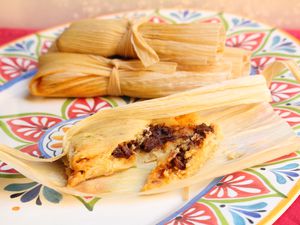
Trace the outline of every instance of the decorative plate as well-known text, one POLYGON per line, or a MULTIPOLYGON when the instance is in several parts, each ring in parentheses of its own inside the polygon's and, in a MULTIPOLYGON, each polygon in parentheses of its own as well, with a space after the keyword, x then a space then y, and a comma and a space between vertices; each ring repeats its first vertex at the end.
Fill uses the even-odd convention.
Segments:
MULTIPOLYGON (((70 224, 172 224, 176 225, 193 224, 226 224, 230 225, 263 224, 274 222, 293 201, 299 193, 300 157, 300 152, 295 152, 280 158, 210 181, 202 183, 192 188, 193 199, 185 203, 182 199, 179 191, 152 196, 127 199, 101 199, 92 197, 82 197, 65 195, 25 178, 12 168, 0 161, 0 177, 1 220, 7 224, 62 224, 64 220, 70 224)), ((68 127, 77 122, 76 118, 88 115, 104 109, 130 103, 135 100, 126 97, 120 98, 101 97, 73 99, 51 99, 34 97, 29 95, 27 86, 30 79, 36 71, 38 55, 45 53, 53 41, 68 25, 66 24, 19 39, 0 48, 0 137, 1 143, 6 144, 28 154, 47 157, 58 153, 61 146, 61 137, 68 127)), ((300 63, 300 46, 295 39, 282 31, 248 19, 229 14, 192 10, 158 10, 156 11, 138 11, 106 16, 104 18, 149 16, 153 22, 168 23, 194 22, 201 21, 216 23, 223 23, 227 31, 227 45, 253 51, 251 65, 251 75, 261 71, 266 65, 275 60, 295 59, 300 63)), ((274 79, 271 87, 274 110, 293 127, 300 136, 300 86, 289 72, 285 71, 274 79)))

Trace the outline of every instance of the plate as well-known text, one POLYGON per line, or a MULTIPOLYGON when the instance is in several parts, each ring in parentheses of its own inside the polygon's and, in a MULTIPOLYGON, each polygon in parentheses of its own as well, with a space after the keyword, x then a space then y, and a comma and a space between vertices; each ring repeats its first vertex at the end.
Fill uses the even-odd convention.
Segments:
MULTIPOLYGON (((83 197, 66 195, 27 179, 3 162, 0 162, 0 178, 1 220, 9 224, 61 224, 65 222, 72 224, 175 224, 234 224, 238 225, 251 224, 264 224, 274 222, 294 200, 299 193, 300 157, 299 151, 262 164, 193 186, 191 193, 195 197, 184 203, 180 191, 145 197, 104 199, 87 196, 83 197)), ((27 36, 0 47, 0 137, 1 143, 14 147, 23 152, 39 157, 48 157, 58 152, 61 145, 61 137, 65 131, 81 117, 109 108, 132 103, 135 99, 124 97, 104 97, 88 98, 48 99, 30 96, 28 92, 28 82, 36 71, 38 55, 45 53, 53 41, 69 24, 66 24, 27 36)), ((266 65, 276 60, 294 59, 300 62, 300 47, 298 41, 282 31, 252 20, 229 14, 195 10, 174 10, 138 11, 102 16, 106 18, 117 18, 121 17, 136 18, 148 15, 151 21, 162 23, 180 23, 204 21, 214 23, 223 23, 227 31, 226 45, 245 49, 253 51, 251 62, 251 74, 259 73, 266 65)), ((279 76, 275 77, 270 88, 272 93, 274 110, 293 127, 296 133, 300 136, 300 86, 288 71, 283 71, 279 76)))

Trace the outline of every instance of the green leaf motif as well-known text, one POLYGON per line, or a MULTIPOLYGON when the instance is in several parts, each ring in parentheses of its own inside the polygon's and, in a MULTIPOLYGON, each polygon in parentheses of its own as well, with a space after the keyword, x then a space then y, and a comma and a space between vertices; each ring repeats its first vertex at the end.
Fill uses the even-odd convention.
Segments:
POLYGON ((74 98, 68 98, 63 104, 61 110, 61 114, 62 118, 66 120, 69 119, 66 112, 67 112, 67 108, 70 104, 71 103, 73 102, 74 98))
POLYGON ((0 178, 25 178, 25 176, 21 174, 12 174, 0 173, 0 178))
POLYGON ((41 47, 42 43, 41 38, 39 34, 36 34, 37 45, 35 51, 35 53, 38 57, 39 55, 39 51, 41 47))
MULTIPOLYGON (((103 100, 107 102, 113 107, 117 107, 118 105, 118 104, 115 100, 114 98, 110 97, 102 97, 103 100)), ((128 105, 130 101, 130 99, 128 103, 126 102, 128 105)), ((131 97, 126 97, 129 98, 131 97)))
POLYGON ((29 112, 27 113, 22 113, 7 115, 0 116, 0 119, 16 118, 18 117, 29 116, 43 116, 43 115, 47 116, 51 116, 55 117, 60 118, 60 116, 50 113, 42 112, 29 112))
POLYGON ((15 183, 7 185, 4 189, 4 190, 14 192, 19 191, 23 191, 31 188, 35 186, 36 184, 37 186, 37 182, 32 182, 28 183, 24 183, 20 184, 21 183, 15 183))
POLYGON ((207 205, 211 208, 213 209, 213 210, 216 214, 222 225, 229 225, 229 224, 224 216, 217 206, 216 206, 210 201, 203 199, 199 199, 201 200, 197 201, 203 203, 207 205))
POLYGON ((90 201, 88 202, 81 197, 79 196, 73 196, 76 198, 82 203, 84 204, 84 205, 89 211, 93 211, 95 205, 100 199, 101 198, 95 197, 90 201))
POLYGON ((0 76, 0 84, 4 84, 6 81, 2 78, 0 76))
POLYGON ((46 200, 52 203, 59 203, 62 199, 62 194, 61 194, 54 190, 36 182, 30 182, 28 183, 16 183, 10 184, 4 187, 4 190, 11 192, 15 192, 9 196, 11 197, 9 198, 20 198, 20 201, 24 203, 28 202, 35 201, 35 204, 41 206, 42 204, 41 197, 41 193, 45 198, 46 200))
MULTIPOLYGON (((263 42, 257 50, 252 53, 252 56, 258 56, 258 52, 260 52, 265 46, 268 42, 268 39, 269 41, 271 35, 275 30, 276 29, 271 29, 267 36, 265 37, 263 42)), ((267 55, 269 55, 268 53, 267 55)))
POLYGON ((227 31, 229 27, 228 23, 224 17, 222 12, 220 12, 219 14, 218 12, 218 17, 221 19, 222 23, 223 24, 226 31, 227 31))
POLYGON ((59 203, 62 199, 62 194, 52 189, 45 186, 43 189, 43 194, 46 199, 50 202, 55 203, 59 203))

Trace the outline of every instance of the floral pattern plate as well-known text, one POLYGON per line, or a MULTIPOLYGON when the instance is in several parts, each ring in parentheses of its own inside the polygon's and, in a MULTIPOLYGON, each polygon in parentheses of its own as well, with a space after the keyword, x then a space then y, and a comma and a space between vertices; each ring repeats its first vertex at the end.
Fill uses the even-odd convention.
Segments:
MULTIPOLYGON (((295 152, 280 158, 210 181, 206 181, 192 188, 192 194, 196 197, 184 204, 179 191, 152 196, 127 199, 102 199, 88 196, 84 197, 65 195, 28 179, 24 177, 4 162, 0 162, 0 195, 1 203, 0 210, 1 220, 7 224, 61 224, 65 221, 71 224, 159 224, 189 225, 194 224, 233 224, 238 225, 271 223, 277 219, 299 194, 300 152, 295 152)), ((27 84, 36 71, 38 55, 45 53, 53 41, 68 25, 66 24, 51 29, 42 31, 0 47, 0 139, 2 143, 16 148, 25 153, 40 157, 49 157, 58 153, 61 146, 61 138, 64 132, 81 118, 98 111, 124 104, 128 104, 136 100, 125 97, 120 98, 102 97, 90 98, 48 99, 32 97, 28 93, 27 84)), ((251 62, 251 75, 259 72, 268 64, 276 60, 294 59, 300 63, 300 47, 297 40, 282 31, 251 20, 230 14, 191 10, 157 10, 155 11, 139 11, 103 16, 107 18, 148 16, 152 22, 169 23, 195 22, 202 21, 216 23, 223 23, 227 31, 227 38, 226 45, 245 49, 253 51, 251 62)), ((300 136, 300 86, 288 71, 284 71, 279 76, 275 77, 271 86, 274 110, 293 127, 296 133, 300 136)))

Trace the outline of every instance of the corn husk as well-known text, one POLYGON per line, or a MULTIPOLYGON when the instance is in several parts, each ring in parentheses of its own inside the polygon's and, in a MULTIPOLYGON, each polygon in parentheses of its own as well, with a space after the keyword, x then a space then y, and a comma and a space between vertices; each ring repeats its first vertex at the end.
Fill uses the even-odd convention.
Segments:
MULTIPOLYGON (((32 79, 30 85, 30 90, 33 95, 41 96, 64 97, 89 97, 107 95, 113 95, 117 96, 124 95, 143 98, 153 98, 160 97, 230 79, 248 75, 249 71, 249 52, 240 49, 226 48, 225 60, 211 65, 199 66, 190 66, 188 71, 176 71, 177 64, 172 62, 160 62, 151 66, 144 68, 140 61, 136 60, 123 60, 113 59, 113 60, 98 56, 72 53, 60 53, 53 51, 40 57, 38 73, 32 79)), ((186 70, 185 66, 177 69, 186 70)))
POLYGON ((179 24, 156 24, 143 21, 129 21, 126 19, 110 20, 88 19, 75 22, 59 37, 56 43, 58 51, 65 52, 75 53, 94 54, 106 57, 119 56, 127 58, 137 58, 141 60, 142 64, 146 67, 160 61, 158 60, 175 62, 186 65, 194 64, 199 65, 206 65, 218 61, 223 54, 225 39, 225 31, 222 24, 201 23, 179 24))
POLYGON ((224 138, 214 158, 208 161, 196 175, 164 187, 145 192, 140 192, 147 176, 154 165, 152 164, 143 165, 123 171, 107 177, 101 177, 84 182, 74 188, 66 187, 66 179, 63 166, 57 159, 38 159, 19 152, 6 146, 0 145, 0 159, 13 167, 26 176, 38 182, 62 192, 79 195, 91 195, 105 197, 140 195, 159 193, 184 187, 264 162, 299 149, 300 142, 290 127, 276 114, 268 103, 270 96, 265 80, 262 76, 253 76, 226 81, 221 83, 195 89, 161 98, 131 104, 112 109, 101 111, 82 121, 68 131, 64 139, 64 152, 60 157, 68 153, 78 135, 86 133, 95 135, 108 133, 104 130, 108 129, 111 135, 117 134, 120 130, 124 131, 134 127, 134 121, 149 120, 176 116, 196 112, 201 121, 217 123, 221 128, 224 138), (228 153, 240 155, 240 157, 230 161, 227 156, 228 153), (123 121, 129 121, 129 125, 123 121))
POLYGON ((270 85, 274 76, 278 75, 278 73, 283 71, 284 69, 288 69, 293 75, 298 82, 300 82, 300 72, 299 67, 295 61, 289 60, 285 60, 287 61, 276 61, 269 65, 262 71, 262 75, 266 78, 268 86, 270 85))
POLYGON ((249 75, 250 67, 251 67, 250 63, 251 51, 247 51, 239 48, 225 47, 224 52, 223 60, 226 62, 230 62, 232 66, 231 74, 232 74, 231 78, 237 78, 243 76, 247 76, 249 75))

